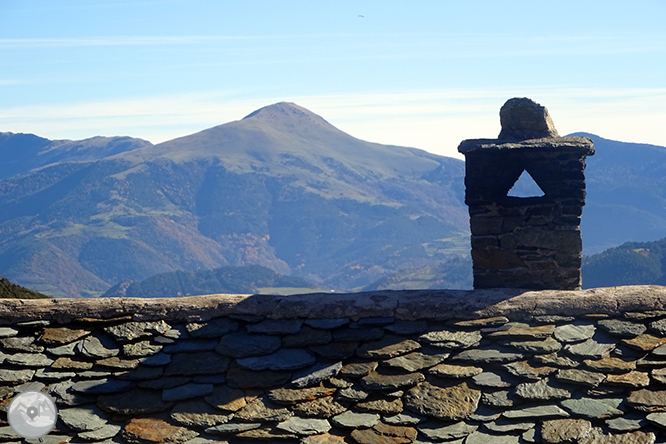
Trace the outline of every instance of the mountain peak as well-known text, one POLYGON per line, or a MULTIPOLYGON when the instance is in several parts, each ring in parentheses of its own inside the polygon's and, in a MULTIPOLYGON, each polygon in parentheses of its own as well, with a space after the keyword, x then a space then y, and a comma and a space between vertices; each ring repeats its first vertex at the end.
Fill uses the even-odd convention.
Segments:
POLYGON ((261 108, 255 111, 243 118, 244 121, 258 121, 272 125, 300 128, 311 126, 315 126, 328 129, 336 129, 332 125, 320 116, 303 107, 291 102, 280 102, 261 108))

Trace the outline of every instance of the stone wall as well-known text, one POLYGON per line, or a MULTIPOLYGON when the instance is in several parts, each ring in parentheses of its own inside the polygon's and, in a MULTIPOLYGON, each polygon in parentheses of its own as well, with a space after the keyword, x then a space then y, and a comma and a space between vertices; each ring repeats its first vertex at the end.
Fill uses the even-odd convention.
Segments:
POLYGON ((666 443, 666 288, 641 286, 575 291, 524 292, 509 290, 380 292, 342 295, 322 294, 285 297, 269 296, 217 295, 174 299, 20 300, 2 301, 0 316, 0 442, 21 442, 6 423, 6 411, 13 394, 28 390, 43 390, 56 400, 60 418, 55 430, 44 438, 45 443, 67 442, 140 443, 170 442, 200 444, 219 442, 390 443, 446 442, 459 444, 546 443, 666 443))
POLYGON ((581 284, 581 268, 582 246, 580 224, 585 198, 585 157, 594 154, 594 147, 591 139, 583 137, 559 137, 545 108, 528 99, 510 99, 500 110, 502 129, 499 139, 475 139, 462 141, 458 149, 466 157, 466 203, 469 207, 474 281, 474 288, 580 289, 581 284), (508 196, 510 189, 524 172, 528 173, 543 191, 544 196, 523 198, 508 196))

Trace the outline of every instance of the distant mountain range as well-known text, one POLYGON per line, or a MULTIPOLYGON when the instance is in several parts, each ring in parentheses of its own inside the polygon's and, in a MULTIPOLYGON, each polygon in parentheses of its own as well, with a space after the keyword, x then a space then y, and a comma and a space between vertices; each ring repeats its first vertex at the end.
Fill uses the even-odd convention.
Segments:
MULTIPOLYGON (((0 271, 17 283, 55 297, 99 296, 124 280, 142 281, 158 274, 257 265, 280 275, 301 277, 320 289, 357 290, 368 288, 470 287, 468 214, 464 201, 464 162, 412 148, 376 144, 359 140, 335 128, 321 117, 293 103, 279 103, 255 111, 243 119, 156 145, 128 137, 97 137, 80 141, 52 141, 28 134, 0 133, 0 209, 0 271)), ((587 159, 588 198, 583 217, 583 239, 586 253, 591 254, 628 241, 648 241, 666 236, 665 190, 666 148, 616 142, 585 134, 594 139, 598 154, 587 159)))
POLYGON ((241 294, 266 294, 275 293, 284 294, 310 292, 315 292, 319 290, 315 285, 300 277, 286 276, 280 275, 265 267, 253 265, 238 267, 223 267, 211 270, 189 271, 178 271, 159 274, 139 282, 128 280, 122 281, 108 290, 102 297, 137 297, 148 298, 175 297, 218 293, 241 294))
POLYGON ((584 258, 582 268, 583 288, 603 287, 629 285, 666 285, 666 238, 657 241, 649 242, 630 242, 594 255, 584 258))

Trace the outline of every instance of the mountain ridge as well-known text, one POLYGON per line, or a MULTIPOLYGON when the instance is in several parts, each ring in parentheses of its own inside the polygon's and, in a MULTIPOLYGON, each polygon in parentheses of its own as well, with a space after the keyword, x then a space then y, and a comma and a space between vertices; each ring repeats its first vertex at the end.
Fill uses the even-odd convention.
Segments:
MULTIPOLYGON (((378 287, 398 288, 402 285, 465 285, 464 263, 469 257, 469 221, 464 199, 464 162, 412 148, 366 142, 340 131, 320 116, 295 104, 283 102, 258 109, 241 119, 156 145, 134 138, 92 138, 81 141, 58 142, 26 134, 7 143, 9 133, 0 134, 0 154, 11 153, 16 164, 13 175, 0 179, 0 270, 17 283, 54 296, 98 296, 125 279, 143 280, 160 273, 261 265, 279 274, 301 277, 324 289, 349 290, 378 287), (450 280, 431 276, 451 267, 450 280), (22 152, 19 140, 28 143, 22 152)), ((616 142, 592 135, 598 153, 587 160, 588 198, 583 217, 583 238, 586 254, 626 242, 666 237, 665 180, 666 148, 616 142)))
POLYGON ((450 189, 448 182, 462 184, 463 165, 461 161, 437 156, 418 149, 388 146, 362 141, 335 128, 319 116, 293 104, 283 103, 264 107, 242 119, 156 145, 146 145, 87 162, 63 161, 0 181, 0 204, 8 210, 0 220, 0 269, 32 287, 60 296, 97 295, 123 279, 142 279, 164 272, 259 264, 281 274, 294 274, 333 289, 361 288, 406 262, 414 266, 448 254, 424 244, 436 239, 464 236, 467 215, 462 202, 462 185, 450 189), (41 269, 34 268, 51 258, 41 269))

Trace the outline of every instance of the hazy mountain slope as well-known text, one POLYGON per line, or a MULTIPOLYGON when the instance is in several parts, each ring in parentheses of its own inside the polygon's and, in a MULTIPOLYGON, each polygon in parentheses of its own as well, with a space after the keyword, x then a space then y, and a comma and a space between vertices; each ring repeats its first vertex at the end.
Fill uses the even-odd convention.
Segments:
POLYGON ((172 297, 221 293, 249 294, 258 292, 264 287, 281 288, 314 288, 312 284, 303 278, 280 275, 267 268, 255 265, 239 267, 223 267, 210 270, 190 271, 179 271, 159 274, 141 281, 123 281, 109 289, 103 296, 108 297, 172 297))
POLYGON ((630 242, 588 257, 584 258, 582 268, 583 288, 601 287, 627 285, 666 285, 666 238, 652 242, 630 242))
POLYGON ((78 162, 98 160, 113 155, 143 147, 150 146, 150 142, 140 139, 125 137, 103 137, 99 136, 79 141, 61 140, 53 141, 30 134, 0 133, 0 159, 2 159, 2 167, 0 171, 0 179, 8 178, 20 174, 24 174, 33 169, 61 162, 78 162))
POLYGON ((666 147, 613 141, 592 134, 576 133, 593 139, 597 153, 587 159, 586 179, 587 185, 587 200, 582 219, 583 242, 585 254, 593 254, 628 241, 645 241, 659 239, 666 236, 666 147))
POLYGON ((300 275, 327 287, 346 289, 364 286, 399 268, 424 264, 450 256, 436 244, 437 239, 465 238, 468 217, 463 202, 463 162, 413 149, 379 145, 358 140, 334 128, 320 117, 293 104, 282 103, 266 107, 240 120, 158 145, 149 145, 88 162, 62 162, 0 181, 0 203, 6 210, 0 216, 0 270, 18 282, 30 282, 32 287, 56 296, 98 294, 122 279, 144 279, 158 273, 257 264, 279 273, 300 275))

